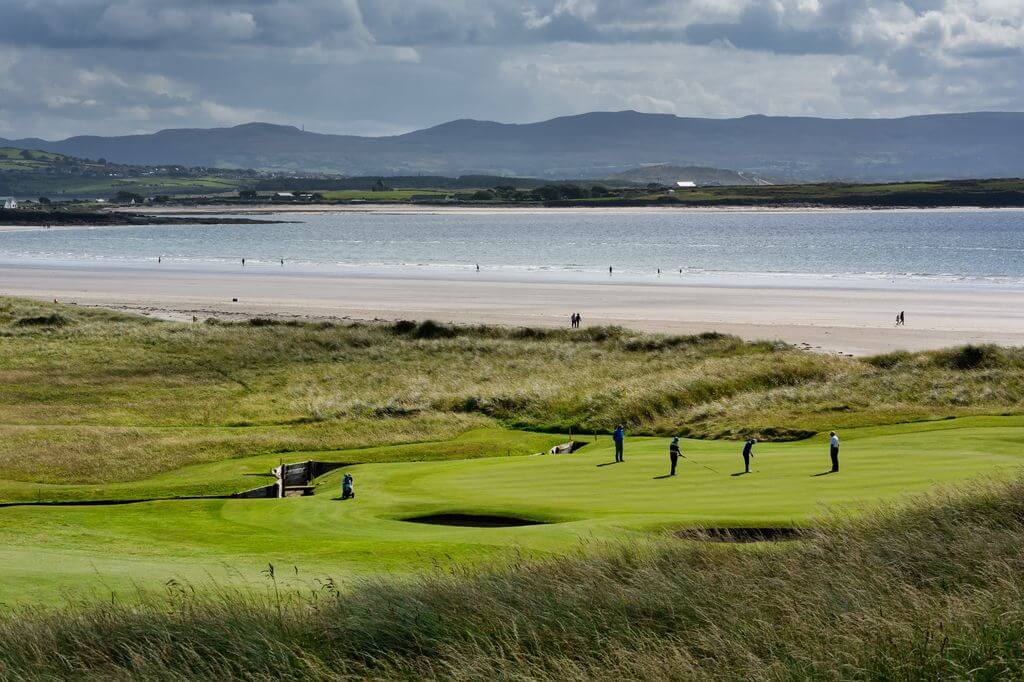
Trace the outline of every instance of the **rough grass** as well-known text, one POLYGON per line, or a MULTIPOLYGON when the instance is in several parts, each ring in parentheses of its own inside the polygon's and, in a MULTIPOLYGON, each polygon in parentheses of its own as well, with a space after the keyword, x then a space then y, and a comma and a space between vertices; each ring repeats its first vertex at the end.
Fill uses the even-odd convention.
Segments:
POLYGON ((527 562, 484 573, 437 573, 413 581, 369 580, 347 593, 330 583, 306 583, 268 565, 265 593, 193 593, 188 585, 170 583, 163 597, 140 595, 141 602, 84 605, 59 611, 17 611, 0 615, 0 677, 7 679, 485 679, 540 680, 586 679, 733 680, 858 679, 862 680, 1017 679, 1024 675, 1024 554, 1024 483, 978 484, 964 492, 942 492, 856 519, 834 517, 819 522, 806 540, 775 547, 730 548, 717 544, 671 540, 583 550, 576 556, 541 563, 527 562))
POLYGON ((726 335, 657 336, 604 327, 576 331, 447 326, 430 322, 377 325, 302 324, 260 320, 239 324, 177 324, 97 310, 0 298, 0 464, 9 480, 123 481, 196 463, 282 450, 336 449, 423 440, 444 440, 470 428, 496 425, 533 430, 607 432, 621 421, 634 434, 793 439, 827 429, 977 414, 1019 413, 1024 399, 1024 350, 983 346, 928 353, 901 353, 864 360, 815 354, 772 342, 748 343, 726 335))

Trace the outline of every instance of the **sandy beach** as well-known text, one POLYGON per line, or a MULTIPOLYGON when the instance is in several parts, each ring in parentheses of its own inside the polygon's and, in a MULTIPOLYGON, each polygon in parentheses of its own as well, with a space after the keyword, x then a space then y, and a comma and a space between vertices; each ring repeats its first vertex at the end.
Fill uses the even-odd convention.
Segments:
POLYGON ((173 320, 259 316, 361 320, 431 319, 448 322, 567 327, 570 312, 581 311, 585 325, 617 324, 643 330, 682 334, 712 330, 736 334, 747 339, 777 339, 821 351, 863 355, 899 349, 913 350, 985 342, 1024 346, 1024 288, 981 284, 839 280, 828 278, 674 278, 601 277, 593 274, 445 271, 429 268, 390 269, 348 268, 342 269, 282 268, 264 264, 235 269, 146 264, 128 266, 100 264, 11 263, 0 266, 1 294, 126 310, 173 320), (895 329, 894 315, 905 309, 908 325, 895 329))

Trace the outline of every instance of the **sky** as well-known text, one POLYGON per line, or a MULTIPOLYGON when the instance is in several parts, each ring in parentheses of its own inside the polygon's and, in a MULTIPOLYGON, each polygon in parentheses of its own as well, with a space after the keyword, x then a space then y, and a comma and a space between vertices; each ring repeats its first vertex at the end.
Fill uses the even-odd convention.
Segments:
POLYGON ((939 112, 1024 109, 1024 0, 17 0, 0 0, 0 136, 57 139, 78 134, 114 135, 151 132, 165 128, 229 126, 254 120, 293 125, 320 132, 377 135, 396 134, 464 117, 518 123, 598 110, 626 110, 721 118, 748 114, 883 117, 939 112))

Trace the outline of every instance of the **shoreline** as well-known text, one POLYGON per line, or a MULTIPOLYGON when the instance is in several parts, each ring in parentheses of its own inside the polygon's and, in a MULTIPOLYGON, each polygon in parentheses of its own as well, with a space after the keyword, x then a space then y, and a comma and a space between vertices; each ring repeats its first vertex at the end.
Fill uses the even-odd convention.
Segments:
POLYGON ((0 268, 0 294, 115 309, 189 323, 193 317, 242 320, 253 317, 351 322, 435 319, 440 322, 548 327, 566 326, 570 312, 582 312, 584 326, 615 324, 643 331, 684 335, 709 331, 735 334, 748 340, 779 340, 816 351, 867 356, 895 350, 922 350, 971 343, 1024 344, 1024 287, 943 283, 837 281, 811 275, 802 282, 781 278, 769 285, 754 277, 651 280, 638 277, 551 277, 544 273, 478 273, 459 270, 426 273, 411 267, 402 273, 354 267, 346 271, 261 267, 210 269, 163 267, 147 263, 131 267, 91 264, 9 263, 0 268), (909 326, 894 328, 894 316, 905 309, 909 326))
POLYGON ((483 205, 411 203, 407 202, 370 202, 345 204, 326 203, 316 204, 213 204, 189 206, 145 206, 132 208, 136 213, 176 215, 209 214, 213 215, 283 213, 317 213, 446 214, 481 215, 500 214, 543 214, 548 213, 577 214, 631 214, 683 212, 688 213, 837 213, 888 212, 968 212, 1023 211, 1024 207, 1017 206, 995 207, 976 206, 906 207, 880 206, 747 206, 741 205, 723 206, 674 205, 618 206, 551 206, 483 205))
MULTIPOLYGON (((842 289, 900 290, 973 288, 1024 292, 1024 276, 994 275, 959 275, 950 273, 826 272, 801 271, 741 271, 696 269, 666 270, 659 274, 643 269, 619 268, 611 276, 604 268, 507 265, 485 265, 479 270, 467 263, 409 262, 396 263, 330 262, 289 259, 283 270, 279 259, 247 258, 244 270, 236 258, 215 257, 200 259, 164 256, 160 262, 150 256, 136 259, 7 257, 0 254, 0 268, 112 270, 189 273, 197 277, 242 274, 264 274, 276 277, 349 277, 361 279, 488 281, 561 285, 596 284, 636 284, 654 287, 693 286, 727 287, 740 289, 809 288, 842 289)), ((30 226, 0 226, 0 233, 40 230, 30 226)), ((101 226, 87 229, 116 229, 134 226, 101 226)), ((65 226, 51 230, 84 229, 65 226)))

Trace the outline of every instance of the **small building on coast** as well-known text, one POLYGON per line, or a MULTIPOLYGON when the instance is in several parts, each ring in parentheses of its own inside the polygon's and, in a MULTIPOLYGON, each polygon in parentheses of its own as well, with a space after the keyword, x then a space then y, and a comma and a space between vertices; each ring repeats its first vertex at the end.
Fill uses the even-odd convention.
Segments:
POLYGON ((0 201, 3 201, 3 209, 18 209, 18 201, 13 197, 0 197, 0 201))

